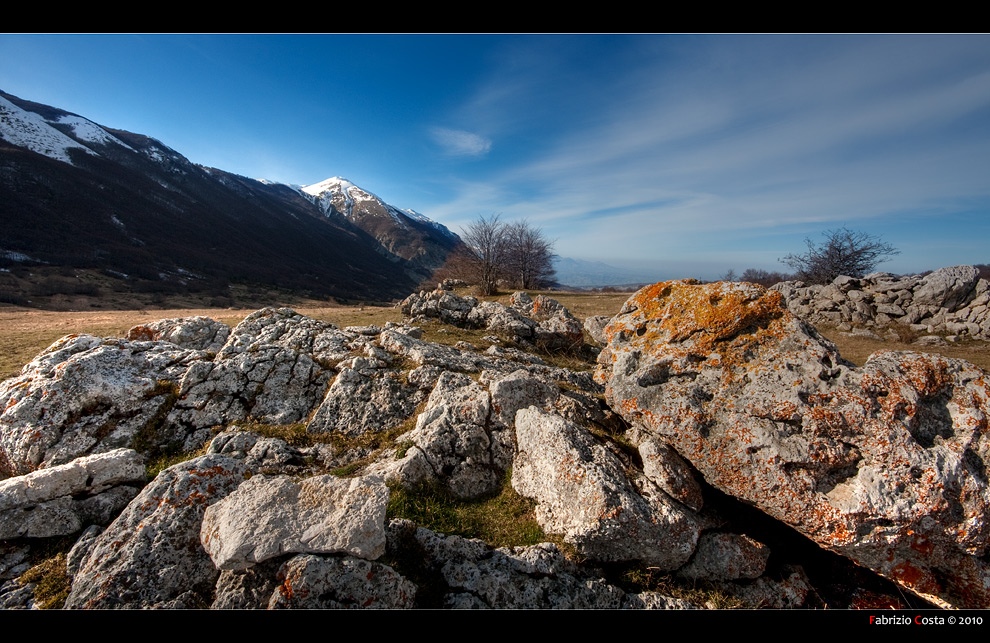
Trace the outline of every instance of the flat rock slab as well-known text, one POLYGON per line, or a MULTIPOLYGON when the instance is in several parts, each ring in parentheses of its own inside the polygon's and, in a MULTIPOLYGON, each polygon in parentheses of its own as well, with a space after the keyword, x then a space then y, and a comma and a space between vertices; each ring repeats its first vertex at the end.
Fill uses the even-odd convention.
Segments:
POLYGON ((118 449, 110 452, 79 458, 67 464, 39 470, 28 474, 0 481, 0 540, 23 537, 48 537, 65 535, 78 532, 89 522, 105 523, 124 507, 138 492, 137 488, 119 485, 144 483, 145 468, 141 456, 131 449, 118 449))
POLYGON ((298 481, 286 476, 267 476, 257 475, 245 482, 231 495, 207 509, 201 531, 201 541, 217 568, 225 570, 245 569, 255 564, 286 553, 341 553, 372 560, 378 558, 385 550, 385 513, 389 492, 382 479, 372 476, 346 479, 326 474, 298 481))

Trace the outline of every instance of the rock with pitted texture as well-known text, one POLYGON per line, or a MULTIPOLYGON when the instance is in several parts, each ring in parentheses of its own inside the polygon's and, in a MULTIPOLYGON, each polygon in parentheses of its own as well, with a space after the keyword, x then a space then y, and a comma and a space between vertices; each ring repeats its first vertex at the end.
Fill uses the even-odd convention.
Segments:
POLYGON ((230 326, 203 316, 165 319, 132 327, 128 332, 127 338, 131 340, 156 341, 160 340, 169 342, 188 349, 199 350, 216 353, 223 347, 231 331, 230 326))
POLYGON ((269 423, 290 423, 303 421, 320 403, 334 374, 333 366, 351 356, 351 345, 358 334, 348 335, 333 325, 302 316, 287 308, 277 309, 268 308, 252 313, 233 329, 226 343, 212 362, 204 362, 188 370, 181 382, 178 400, 168 416, 166 425, 187 431, 244 420, 249 416, 269 423))
POLYGON ((66 608, 188 608, 205 606, 220 573, 200 543, 200 530, 206 508, 224 497, 244 481, 245 468, 241 461, 221 455, 205 455, 173 466, 163 471, 130 502, 118 518, 99 535, 74 578, 66 604, 66 608))
POLYGON ((693 609, 691 603, 652 592, 630 594, 594 575, 568 559, 552 543, 542 543, 525 547, 493 548, 479 540, 439 534, 428 529, 420 528, 408 520, 393 520, 388 527, 388 554, 399 559, 414 559, 420 568, 419 572, 441 577, 442 586, 433 590, 442 604, 420 606, 462 609, 693 609))
POLYGON ((135 496, 144 480, 145 471, 141 456, 131 449, 118 449, 113 451, 80 458, 68 463, 0 481, 0 540, 23 537, 51 537, 74 533, 91 523, 106 524, 135 496))
POLYGON ((69 335, 57 341, 23 368, 19 376, 2 382, 0 389, 0 477, 26 474, 38 469, 67 463, 78 457, 120 448, 136 447, 140 441, 152 446, 163 446, 173 439, 183 440, 184 435, 168 435, 155 431, 162 417, 175 403, 178 382, 193 364, 209 363, 208 353, 184 349, 167 342, 132 341, 83 335, 69 335))
POLYGON ((384 518, 389 492, 382 479, 373 477, 341 478, 330 475, 317 476, 296 481, 289 477, 256 475, 242 484, 232 493, 206 509, 201 532, 202 544, 219 570, 247 569, 255 564, 286 553, 343 553, 372 560, 378 558, 385 550, 384 518))
POLYGON ((584 555, 600 561, 641 561, 664 570, 676 569, 687 562, 694 550, 703 523, 696 514, 672 499, 655 484, 643 476, 629 479, 619 458, 602 444, 598 443, 588 431, 558 416, 532 407, 518 411, 515 422, 518 450, 512 473, 512 486, 519 494, 537 500, 536 518, 546 532, 561 534, 584 555))
POLYGON ((311 555, 300 555, 289 560, 279 572, 276 578, 278 584, 267 605, 268 609, 403 609, 413 607, 417 590, 415 585, 387 565, 352 557, 339 557, 329 558, 311 555))
POLYGON ((699 284, 691 281, 673 281, 646 287, 630 298, 606 329, 609 345, 600 355, 596 379, 606 385, 606 398, 642 435, 664 440, 693 465, 709 483, 788 524, 826 548, 851 558, 938 604, 965 607, 990 606, 990 522, 990 492, 986 473, 990 458, 990 385, 981 369, 962 361, 918 353, 877 352, 859 369, 842 360, 833 345, 788 311, 779 292, 744 283, 699 284))

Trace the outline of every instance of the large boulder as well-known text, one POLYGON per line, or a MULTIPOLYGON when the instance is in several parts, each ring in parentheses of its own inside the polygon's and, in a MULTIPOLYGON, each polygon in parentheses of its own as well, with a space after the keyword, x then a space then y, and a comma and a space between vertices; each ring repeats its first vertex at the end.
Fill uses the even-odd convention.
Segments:
POLYGON ((204 514, 208 506, 220 500, 243 482, 246 469, 242 462, 222 455, 211 454, 192 459, 164 470, 136 497, 130 502, 118 518, 96 539, 73 581, 65 606, 69 608, 188 608, 206 606, 220 572, 200 543, 200 533, 204 514))
POLYGON ((920 285, 914 292, 913 304, 917 306, 929 306, 952 310, 966 303, 975 290, 979 277, 979 270, 973 266, 963 265, 959 266, 942 268, 924 277, 920 285))
POLYGON ((512 486, 519 494, 537 500, 536 517, 546 532, 561 534, 584 555, 600 561, 641 561, 664 570, 676 569, 687 562, 694 550, 703 523, 694 513, 671 498, 650 480, 642 476, 630 480, 620 459, 603 445, 598 443, 588 431, 560 417, 532 407, 518 411, 515 422, 518 450, 512 473, 512 486))
POLYGON ((841 359, 833 345, 786 309, 781 294, 752 284, 673 281, 646 287, 629 299, 605 331, 609 343, 600 356, 596 379, 605 384, 607 400, 635 427, 642 440, 652 436, 668 443, 713 485, 788 524, 827 549, 843 554, 941 605, 985 608, 990 602, 990 521, 990 492, 986 473, 990 458, 990 385, 984 372, 967 362, 917 353, 876 352, 859 370, 841 359))
POLYGON ((204 362, 188 370, 182 379, 178 400, 168 416, 166 425, 187 431, 244 420, 248 417, 271 423, 293 423, 305 420, 320 403, 334 374, 333 366, 349 356, 352 338, 333 325, 300 315, 288 308, 274 309, 268 308, 252 313, 233 329, 226 343, 212 362, 204 362))
POLYGON ((38 469, 67 463, 81 456, 122 448, 155 447, 174 439, 181 442, 184 435, 165 435, 158 432, 162 418, 176 401, 177 383, 193 364, 209 363, 208 353, 181 348, 169 342, 134 341, 79 335, 69 335, 57 341, 23 368, 19 376, 2 382, 0 389, 0 477, 25 474, 38 469))

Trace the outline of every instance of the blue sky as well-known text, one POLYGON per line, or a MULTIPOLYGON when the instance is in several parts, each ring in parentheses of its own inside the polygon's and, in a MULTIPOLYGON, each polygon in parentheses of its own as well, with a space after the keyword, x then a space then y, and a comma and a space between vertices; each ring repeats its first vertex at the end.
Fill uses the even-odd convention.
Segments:
POLYGON ((153 136, 196 162, 249 176, 305 185, 341 175, 401 208, 412 208, 457 230, 479 216, 498 213, 508 220, 524 218, 546 231, 560 255, 638 268, 656 279, 687 277, 716 278, 729 269, 786 270, 777 258, 804 250, 804 239, 841 226, 880 236, 902 252, 879 268, 903 274, 963 263, 990 263, 990 36, 726 35, 17 35, 0 35, 0 89, 24 98, 66 109, 104 125, 153 136))

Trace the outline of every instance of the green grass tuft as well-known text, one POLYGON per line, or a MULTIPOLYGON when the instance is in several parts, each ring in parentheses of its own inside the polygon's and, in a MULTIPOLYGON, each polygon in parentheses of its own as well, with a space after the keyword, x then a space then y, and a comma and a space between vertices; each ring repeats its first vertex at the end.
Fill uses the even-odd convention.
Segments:
POLYGON ((553 542, 564 551, 569 548, 558 538, 548 537, 537 522, 534 514, 535 502, 520 495, 511 486, 511 472, 507 472, 500 492, 492 497, 476 500, 463 500, 455 498, 447 488, 435 482, 423 484, 414 489, 406 489, 398 485, 392 485, 387 514, 389 518, 404 518, 437 532, 469 538, 478 538, 495 547, 532 545, 542 542, 553 542))

